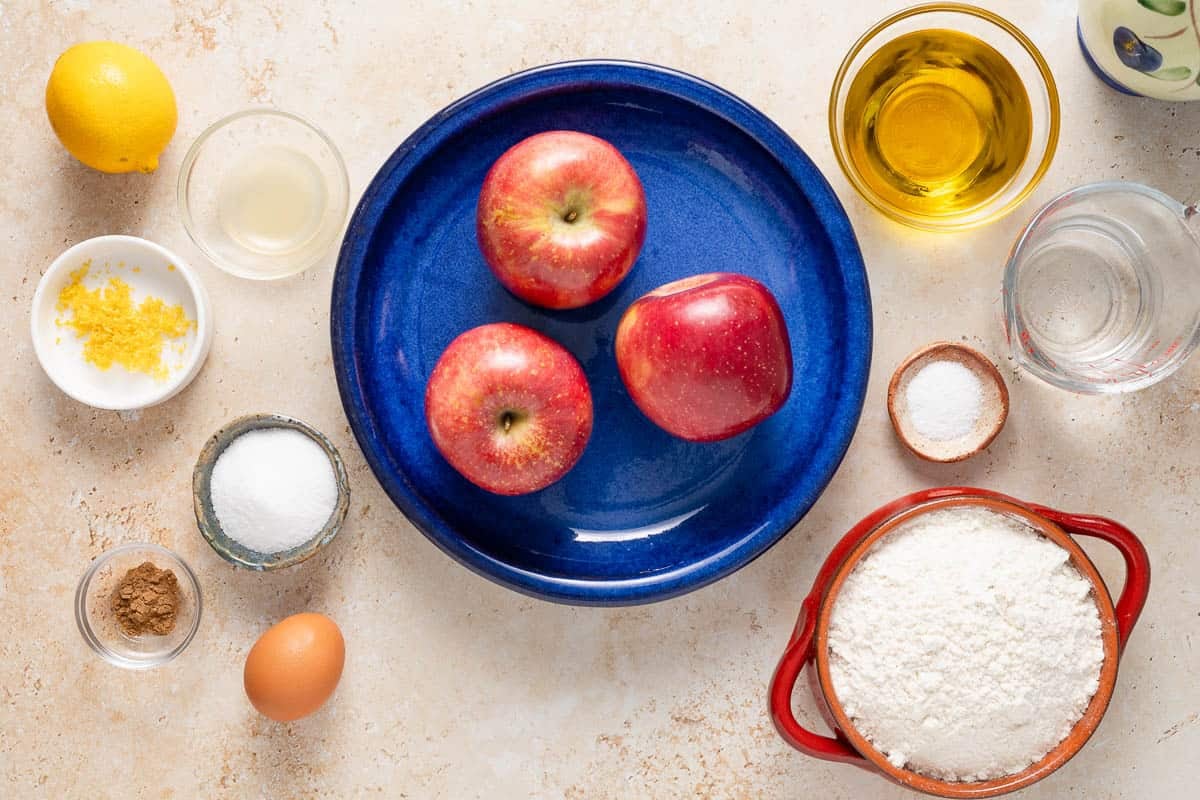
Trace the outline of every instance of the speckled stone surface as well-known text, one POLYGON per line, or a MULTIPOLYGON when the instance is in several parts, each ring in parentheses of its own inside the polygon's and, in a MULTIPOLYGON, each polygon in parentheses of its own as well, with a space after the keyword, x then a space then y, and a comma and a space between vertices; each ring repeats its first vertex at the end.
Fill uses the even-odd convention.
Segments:
MULTIPOLYGON (((1181 798, 1193 796, 1200 770, 1200 358, 1163 384, 1131 397, 1077 398, 1015 373, 999 322, 999 276, 1010 242, 1038 204, 1072 185, 1104 178, 1138 179, 1180 197, 1200 181, 1200 104, 1174 106, 1118 96, 1088 74, 1074 42, 1073 2, 992 0, 1043 47, 1063 89, 1063 139, 1055 165, 1029 204, 986 230, 957 235, 917 234, 888 222, 853 195, 836 168, 826 133, 826 95, 840 56, 861 31, 904 0, 868 3, 448 3, 132 2, 0 1, 0 119, 5 133, 0 213, 0 336, 7 363, 0 392, 0 797, 13 797, 799 798, 842 800, 910 796, 862 770, 810 760, 784 746, 766 716, 765 687, 811 580, 832 543, 867 511, 905 492, 938 484, 977 484, 1062 508, 1114 516, 1143 536, 1156 570, 1149 605, 1124 657, 1112 707, 1093 741, 1065 769, 1022 795, 1029 798, 1181 798), (378 488, 345 426, 330 362, 326 313, 333 260, 296 279, 261 286, 229 277, 205 263, 180 226, 173 185, 185 147, 206 125, 233 109, 268 102, 318 120, 345 153, 355 196, 403 137, 447 102, 492 78, 540 63, 590 55, 658 61, 711 79, 758 106, 792 134, 828 174, 858 229, 872 283, 876 330, 875 364, 862 422, 843 467, 809 517, 767 555, 726 581, 669 603, 623 610, 573 609, 530 600, 495 587, 448 560, 407 523, 378 488), (67 245, 103 232, 144 235, 192 258, 212 294, 218 332, 205 370, 182 396, 138 415, 91 411, 59 394, 36 365, 28 333, 29 305, 41 271, 67 245), (228 567, 200 539, 191 513, 190 478, 195 456, 210 433, 238 414, 274 410, 302 417, 328 433, 345 456, 354 492, 350 523, 331 548, 299 567, 265 576, 228 567), (59 147, 43 114, 42 91, 52 63, 65 46, 91 38, 114 38, 144 49, 166 70, 180 100, 180 127, 155 176, 104 176, 78 165, 59 147), (136 675, 104 664, 86 648, 71 617, 74 585, 92 558, 117 543, 146 539, 172 547, 195 567, 203 588, 206 616, 191 648, 167 667, 136 675), (883 402, 890 371, 909 351, 935 338, 963 339, 996 358, 1013 392, 1011 421, 989 451, 963 465, 918 463, 894 439, 883 402), (243 656, 267 624, 301 609, 327 612, 341 624, 347 640, 347 670, 333 700, 314 717, 284 726, 257 716, 240 689, 243 656)), ((1088 542, 1103 573, 1120 582, 1119 558, 1088 542)), ((798 714, 815 721, 813 701, 797 691, 798 714)))

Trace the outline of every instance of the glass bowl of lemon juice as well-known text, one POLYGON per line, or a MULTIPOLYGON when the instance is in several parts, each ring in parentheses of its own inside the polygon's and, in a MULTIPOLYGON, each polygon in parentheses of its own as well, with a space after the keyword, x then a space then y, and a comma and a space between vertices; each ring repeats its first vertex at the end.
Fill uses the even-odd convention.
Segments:
POLYGON ((185 156, 179 175, 178 198, 185 229, 204 254, 222 270, 245 279, 269 280, 290 276, 314 266, 330 251, 342 232, 347 212, 349 193, 347 172, 337 148, 323 132, 299 116, 275 109, 254 109, 235 113, 213 124, 198 137, 185 156))

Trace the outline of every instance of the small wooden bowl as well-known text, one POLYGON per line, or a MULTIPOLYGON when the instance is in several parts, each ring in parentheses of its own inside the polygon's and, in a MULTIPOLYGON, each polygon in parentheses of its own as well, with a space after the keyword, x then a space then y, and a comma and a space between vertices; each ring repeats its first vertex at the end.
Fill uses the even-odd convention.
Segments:
POLYGON ((908 356, 895 371, 889 384, 887 396, 888 413, 897 436, 901 443, 916 456, 932 462, 949 463, 965 460, 988 447, 1003 428, 1009 412, 1009 394, 1004 380, 997 368, 988 358, 973 348, 952 342, 935 342, 919 349, 908 356), (951 361, 967 367, 979 378, 982 389, 981 412, 971 431, 956 439, 938 440, 922 436, 912 422, 907 405, 907 389, 909 381, 926 365, 936 361, 951 361))

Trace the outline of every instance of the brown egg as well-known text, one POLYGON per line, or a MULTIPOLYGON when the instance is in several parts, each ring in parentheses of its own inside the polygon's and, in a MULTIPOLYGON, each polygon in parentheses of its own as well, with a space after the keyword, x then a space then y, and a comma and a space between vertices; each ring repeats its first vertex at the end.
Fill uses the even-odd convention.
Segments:
POLYGON ((260 713, 277 721, 292 721, 313 713, 330 697, 338 683, 343 669, 345 653, 343 637, 337 625, 326 616, 315 613, 300 613, 284 619, 266 631, 252 647, 247 657, 244 670, 244 687, 249 700, 260 713))

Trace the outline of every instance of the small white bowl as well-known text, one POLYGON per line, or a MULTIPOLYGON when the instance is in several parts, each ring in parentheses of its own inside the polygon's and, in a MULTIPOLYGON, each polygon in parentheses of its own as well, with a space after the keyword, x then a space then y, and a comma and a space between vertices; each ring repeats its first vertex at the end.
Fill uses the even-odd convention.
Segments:
POLYGON ((184 260, 160 245, 135 236, 109 235, 82 241, 61 254, 43 274, 34 296, 30 322, 35 353, 46 374, 65 394, 82 403, 104 410, 134 410, 152 406, 171 398, 189 384, 200 371, 213 339, 209 298, 197 275, 184 260), (161 298, 167 305, 182 305, 188 318, 195 321, 195 328, 168 348, 182 342, 183 352, 166 351, 170 376, 164 381, 115 365, 103 371, 83 359, 83 342, 70 328, 56 324, 70 315, 56 309, 59 295, 70 280, 71 273, 91 261, 87 285, 98 286, 109 277, 119 277, 132 287, 135 303, 150 295, 161 298))

